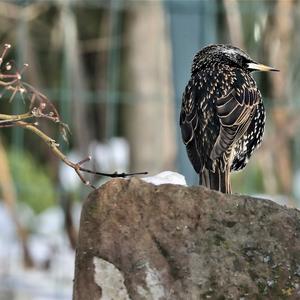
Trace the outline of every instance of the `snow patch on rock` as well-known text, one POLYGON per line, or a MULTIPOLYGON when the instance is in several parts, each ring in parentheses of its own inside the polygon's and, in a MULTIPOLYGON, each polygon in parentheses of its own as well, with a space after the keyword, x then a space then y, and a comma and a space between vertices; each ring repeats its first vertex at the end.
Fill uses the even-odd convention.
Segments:
POLYGON ((176 172, 169 171, 165 171, 153 176, 151 176, 142 178, 142 180, 146 181, 146 182, 154 184, 154 185, 169 184, 183 185, 186 186, 187 184, 184 176, 176 172))

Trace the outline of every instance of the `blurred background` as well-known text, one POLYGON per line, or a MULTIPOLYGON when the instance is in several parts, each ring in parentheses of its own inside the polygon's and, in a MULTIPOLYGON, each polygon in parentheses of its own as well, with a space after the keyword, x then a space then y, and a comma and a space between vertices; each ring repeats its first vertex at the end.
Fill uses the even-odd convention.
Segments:
MULTIPOLYGON (((93 160, 86 166, 102 172, 147 171, 152 175, 167 170, 178 171, 186 177, 188 184, 197 184, 198 180, 188 160, 182 143, 178 124, 182 93, 189 78, 193 55, 202 47, 211 43, 229 43, 244 49, 257 61, 281 69, 279 74, 255 74, 267 111, 266 133, 263 144, 255 154, 245 170, 233 176, 233 188, 234 192, 263 196, 288 205, 299 206, 300 202, 300 84, 299 35, 300 1, 204 0, 131 1, 127 0, 26 0, 0 1, 0 47, 9 42, 12 47, 7 57, 21 67, 25 62, 30 65, 23 78, 45 94, 56 106, 64 122, 68 123, 72 133, 68 144, 63 141, 56 126, 42 121, 39 127, 60 143, 62 150, 74 163, 92 154, 93 160)), ((80 182, 74 170, 62 164, 50 151, 46 144, 36 136, 19 128, 7 128, 0 131, 0 182, 1 192, 0 213, 0 299, 71 299, 73 274, 74 252, 78 229, 81 203, 91 190, 80 182)), ((1 94, 0 113, 22 113, 29 109, 18 96, 10 103, 8 94, 1 94)), ((108 178, 90 177, 97 187, 108 178)))

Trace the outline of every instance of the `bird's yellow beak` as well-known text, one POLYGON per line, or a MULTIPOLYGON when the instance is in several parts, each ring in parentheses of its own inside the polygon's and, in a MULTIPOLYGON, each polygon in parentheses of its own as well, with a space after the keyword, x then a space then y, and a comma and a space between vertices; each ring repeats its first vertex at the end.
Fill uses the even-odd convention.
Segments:
POLYGON ((263 72, 270 71, 274 71, 279 72, 279 70, 269 66, 257 63, 248 63, 247 66, 249 70, 258 71, 265 71, 263 72))

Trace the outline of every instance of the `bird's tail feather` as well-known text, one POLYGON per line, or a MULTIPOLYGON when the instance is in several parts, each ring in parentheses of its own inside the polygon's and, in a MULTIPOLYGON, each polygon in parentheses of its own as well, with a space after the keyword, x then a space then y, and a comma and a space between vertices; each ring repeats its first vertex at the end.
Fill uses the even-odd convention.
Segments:
POLYGON ((199 175, 200 185, 203 185, 211 189, 219 191, 224 193, 231 194, 231 187, 229 175, 229 170, 224 170, 223 172, 220 168, 216 168, 215 172, 212 171, 205 168, 203 170, 199 175))

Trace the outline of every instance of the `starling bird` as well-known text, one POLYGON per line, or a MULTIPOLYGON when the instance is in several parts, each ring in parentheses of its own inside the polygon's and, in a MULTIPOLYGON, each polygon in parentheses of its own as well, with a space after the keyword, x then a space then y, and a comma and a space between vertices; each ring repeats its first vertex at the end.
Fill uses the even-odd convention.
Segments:
POLYGON ((246 165, 253 152, 261 143, 264 131, 265 119, 265 111, 260 92, 250 72, 255 71, 279 71, 271 67, 258 63, 251 59, 249 55, 237 47, 219 44, 205 47, 196 54, 193 60, 190 79, 183 94, 180 122, 182 138, 186 147, 188 156, 195 170, 199 175, 200 184, 212 189, 231 194, 230 172, 243 169, 246 165))

